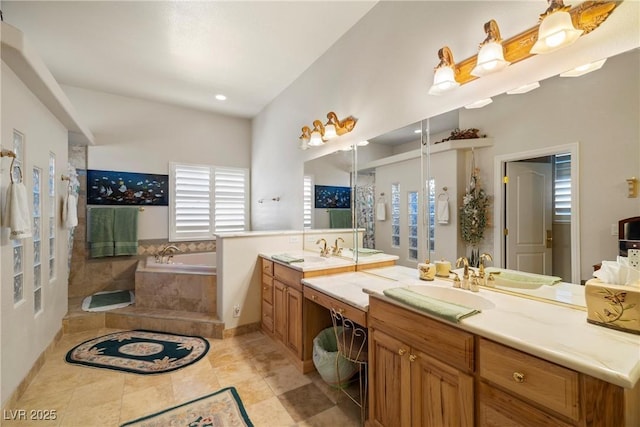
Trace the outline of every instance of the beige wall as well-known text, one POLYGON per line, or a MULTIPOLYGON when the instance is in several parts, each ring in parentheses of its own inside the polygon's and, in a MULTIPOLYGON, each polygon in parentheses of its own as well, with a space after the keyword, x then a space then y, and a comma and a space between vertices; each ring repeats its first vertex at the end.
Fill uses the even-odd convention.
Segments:
MULTIPOLYGON (((295 148, 300 126, 331 111, 337 112, 340 116, 353 115, 360 118, 354 131, 341 141, 333 143, 333 148, 363 139, 368 139, 427 117, 431 117, 488 96, 495 96, 520 85, 553 76, 581 64, 640 47, 640 2, 622 2, 602 26, 570 47, 551 54, 535 56, 512 66, 498 75, 488 76, 463 86, 456 91, 439 97, 427 95, 433 68, 437 62, 437 50, 445 44, 451 47, 457 61, 473 55, 482 36, 482 26, 490 17, 500 22, 502 37, 509 37, 531 26, 541 11, 540 2, 380 2, 342 38, 253 120, 252 173, 261 179, 252 181, 252 207, 263 192, 274 192, 284 194, 277 216, 269 212, 252 212, 252 227, 257 230, 300 228, 302 220, 302 186, 292 186, 291 182, 301 182, 304 161, 322 154, 332 148, 301 151, 295 148)), ((624 176, 639 175, 640 161, 637 135, 637 89, 629 88, 628 79, 638 82, 636 76, 607 82, 618 86, 604 104, 597 98, 607 90, 595 89, 598 97, 591 95, 591 91, 571 91, 565 104, 557 106, 552 99, 539 106, 545 114, 542 119, 531 121, 523 141, 518 127, 505 144, 523 144, 519 149, 526 146, 554 145, 572 135, 571 142, 581 141, 581 178, 588 178, 581 191, 588 191, 581 199, 581 212, 586 212, 588 220, 582 219, 582 273, 586 275, 589 265, 614 255, 614 237, 607 235, 611 222, 638 212, 638 199, 627 200, 613 195, 625 186, 624 176), (551 131, 567 126, 561 137, 535 137, 543 128, 541 121, 551 120, 551 131), (609 174, 608 163, 617 165, 613 174, 609 174), (595 125, 597 138, 588 135, 595 125), (636 123, 631 125, 628 120, 635 113, 636 123), (628 167, 618 167, 621 156, 624 162, 628 167)), ((496 140, 496 148, 484 150, 481 163, 484 182, 492 189, 493 156, 513 147, 498 148, 496 140)), ((494 128, 504 129, 506 117, 513 118, 517 111, 511 109, 481 123, 480 129, 493 136, 494 128)), ((526 106, 517 110, 519 120, 531 116, 526 106)), ((468 127, 477 123, 461 117, 461 126, 468 127)))
MULTIPOLYGON (((110 170, 162 174, 169 174, 169 161, 246 168, 250 167, 250 120, 194 110, 160 103, 67 86, 62 87, 79 113, 80 118, 93 131, 97 144, 88 148, 87 169, 110 170)), ((139 239, 168 239, 168 207, 150 206, 141 214, 139 228, 139 239)))
MULTIPOLYGON (((0 401, 4 404, 60 329, 67 310, 67 231, 61 227, 60 215, 62 199, 65 188, 56 178, 56 275, 54 280, 49 281, 49 246, 47 241, 49 225, 48 169, 50 151, 56 154, 56 176, 66 172, 68 135, 67 130, 32 93, 6 64, 2 62, 1 79, 2 95, 1 138, 4 149, 12 149, 13 128, 24 134, 25 150, 22 170, 27 191, 31 213, 33 212, 32 187, 33 183, 32 174, 34 165, 42 169, 42 244, 41 248, 42 272, 42 312, 34 315, 33 284, 33 238, 23 239, 24 300, 14 305, 13 300, 13 251, 7 228, 2 228, 0 239, 0 263, 1 267, 0 312, 1 321, 0 346, 0 374, 1 378, 0 401)), ((9 182, 9 171, 10 159, 2 158, 0 172, 0 192, 3 202, 9 182)))

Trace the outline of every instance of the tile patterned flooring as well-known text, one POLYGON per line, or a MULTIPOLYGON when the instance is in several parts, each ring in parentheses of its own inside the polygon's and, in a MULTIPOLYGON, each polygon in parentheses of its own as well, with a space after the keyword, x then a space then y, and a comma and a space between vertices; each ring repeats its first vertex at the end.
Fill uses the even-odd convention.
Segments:
POLYGON ((111 427, 180 404, 228 386, 235 386, 254 426, 319 426, 360 426, 359 409, 347 396, 324 383, 317 372, 305 375, 300 374, 277 344, 260 331, 224 340, 209 340, 211 347, 207 356, 191 366, 170 373, 146 376, 68 364, 63 360, 68 350, 87 339, 117 331, 113 329, 101 329, 90 331, 65 334, 47 358, 42 368, 14 408, 5 408, 5 412, 12 410, 56 410, 56 421, 15 421, 0 419, 1 426, 54 426, 111 427))

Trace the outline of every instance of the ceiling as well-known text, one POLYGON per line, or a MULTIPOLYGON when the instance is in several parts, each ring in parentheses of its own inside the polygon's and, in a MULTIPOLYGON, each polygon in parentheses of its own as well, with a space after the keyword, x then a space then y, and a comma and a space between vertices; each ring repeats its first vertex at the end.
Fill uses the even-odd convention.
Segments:
POLYGON ((299 76, 375 5, 375 1, 71 1, 9 1, 3 0, 1 4, 5 22, 19 28, 35 48, 57 81, 61 84, 173 104, 196 109, 249 118, 257 114, 299 76), (218 101, 215 94, 225 94, 228 100, 218 101))

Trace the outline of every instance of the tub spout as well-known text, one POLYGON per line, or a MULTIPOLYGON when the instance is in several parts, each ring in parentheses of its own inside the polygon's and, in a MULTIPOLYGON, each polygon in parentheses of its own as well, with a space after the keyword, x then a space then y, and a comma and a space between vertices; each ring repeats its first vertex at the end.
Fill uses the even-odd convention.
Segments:
POLYGON ((170 262, 168 261, 165 262, 165 258, 168 252, 169 254, 169 261, 172 257, 172 253, 173 254, 176 252, 182 252, 179 248, 174 245, 170 245, 165 247, 155 256, 156 261, 163 264, 170 262))

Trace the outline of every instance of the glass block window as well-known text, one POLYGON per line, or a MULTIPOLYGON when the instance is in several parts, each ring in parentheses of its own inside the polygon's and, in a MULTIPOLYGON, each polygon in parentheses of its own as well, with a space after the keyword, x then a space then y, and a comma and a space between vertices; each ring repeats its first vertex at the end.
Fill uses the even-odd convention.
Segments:
POLYGON ((417 260, 418 254, 418 191, 411 191, 407 193, 408 222, 408 239, 409 243, 408 248, 408 258, 411 260, 417 260))
POLYGON ((41 183, 42 172, 40 168, 34 167, 32 179, 33 187, 33 272, 34 276, 33 280, 34 298, 34 311, 36 314, 42 311, 42 287, 41 254, 42 250, 41 245, 41 231, 42 221, 41 208, 42 204, 41 199, 42 192, 41 191, 42 186, 41 183))
POLYGON ((391 215, 392 237, 392 247, 399 247, 400 243, 400 183, 396 183, 392 184, 391 193, 391 215))
POLYGON ((49 258, 48 260, 49 264, 49 281, 53 282, 56 275, 55 264, 56 250, 55 252, 56 244, 56 184, 55 175, 56 157, 54 153, 50 152, 49 155, 49 171, 48 178, 49 200, 49 221, 48 234, 49 252, 48 250, 49 258))
POLYGON ((432 179, 427 180, 427 184, 429 204, 429 216, 428 214, 429 222, 429 251, 435 251, 435 230, 436 208, 435 179, 431 178, 432 179))
MULTIPOLYGON (((13 258, 13 297, 14 305, 24 300, 24 276, 23 272, 24 260, 24 248, 22 239, 12 240, 13 258)), ((23 134, 14 129, 13 134, 13 150, 16 155, 14 163, 14 168, 11 172, 13 175, 14 180, 21 180, 21 173, 20 169, 24 156, 24 138, 23 134)))

